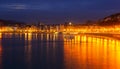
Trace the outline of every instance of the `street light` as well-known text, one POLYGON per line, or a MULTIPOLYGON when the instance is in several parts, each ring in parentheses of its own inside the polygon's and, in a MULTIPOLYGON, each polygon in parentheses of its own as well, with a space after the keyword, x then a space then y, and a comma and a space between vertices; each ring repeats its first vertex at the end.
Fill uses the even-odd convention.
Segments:
POLYGON ((69 21, 69 25, 72 25, 71 21, 70 23, 69 21))

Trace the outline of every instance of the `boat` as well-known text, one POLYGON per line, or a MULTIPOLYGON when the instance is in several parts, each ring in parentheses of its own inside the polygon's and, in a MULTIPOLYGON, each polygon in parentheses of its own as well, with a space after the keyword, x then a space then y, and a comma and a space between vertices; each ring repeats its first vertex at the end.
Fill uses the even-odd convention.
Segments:
POLYGON ((64 38, 67 39, 74 39, 76 37, 72 34, 68 33, 66 34, 64 34, 64 38))

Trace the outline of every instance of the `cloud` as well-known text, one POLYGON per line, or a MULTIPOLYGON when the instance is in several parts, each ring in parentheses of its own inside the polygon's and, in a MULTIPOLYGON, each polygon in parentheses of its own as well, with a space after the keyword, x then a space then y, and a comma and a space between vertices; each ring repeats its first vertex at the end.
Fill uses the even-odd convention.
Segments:
POLYGON ((6 5, 1 5, 2 8, 11 9, 21 10, 22 9, 27 9, 27 5, 21 4, 8 4, 6 5))
POLYGON ((71 1, 66 0, 68 1, 59 0, 58 2, 54 0, 51 0, 54 2, 49 1, 45 2, 46 1, 41 2, 41 1, 31 3, 27 2, 29 3, 24 2, 26 3, 11 3, 0 5, 0 8, 5 9, 9 9, 7 10, 11 9, 14 10, 12 9, 17 10, 35 10, 50 11, 63 11, 68 10, 66 11, 73 9, 80 9, 84 7, 85 9, 86 5, 88 8, 88 4, 90 7, 91 3, 92 2, 80 1, 73 1, 69 0, 71 1))
POLYGON ((49 10, 53 8, 53 5, 44 3, 45 4, 6 4, 0 5, 0 8, 5 9, 9 9, 22 10, 49 10))

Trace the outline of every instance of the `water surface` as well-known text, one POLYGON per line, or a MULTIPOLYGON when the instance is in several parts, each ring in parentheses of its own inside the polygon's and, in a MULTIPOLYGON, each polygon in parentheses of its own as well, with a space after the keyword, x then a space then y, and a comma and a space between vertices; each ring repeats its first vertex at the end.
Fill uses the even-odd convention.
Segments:
POLYGON ((120 69, 120 46, 120 42, 118 39, 110 37, 98 36, 92 35, 94 36, 88 35, 74 35, 74 38, 72 39, 68 39, 64 38, 64 35, 53 34, 49 34, 31 33, 0 33, 0 69, 120 69))

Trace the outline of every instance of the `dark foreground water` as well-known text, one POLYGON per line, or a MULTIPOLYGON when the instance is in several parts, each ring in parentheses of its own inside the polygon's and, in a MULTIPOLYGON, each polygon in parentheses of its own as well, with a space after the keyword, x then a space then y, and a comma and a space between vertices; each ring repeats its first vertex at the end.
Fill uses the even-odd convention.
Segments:
POLYGON ((0 69, 120 69, 120 41, 116 39, 108 37, 99 36, 81 35, 74 35, 74 38, 72 39, 64 38, 64 35, 50 34, 45 34, 27 33, 23 33, 25 34, 19 33, 0 33, 0 69))

